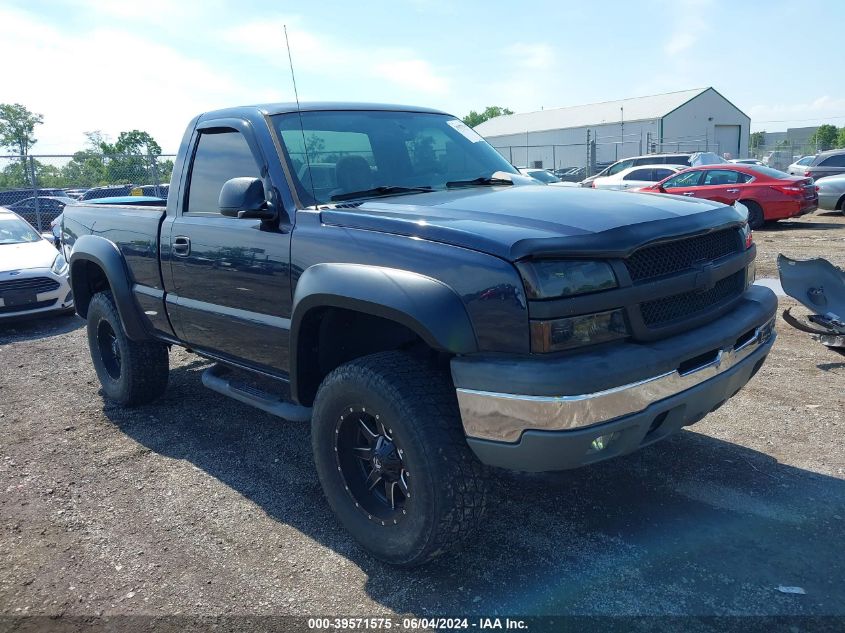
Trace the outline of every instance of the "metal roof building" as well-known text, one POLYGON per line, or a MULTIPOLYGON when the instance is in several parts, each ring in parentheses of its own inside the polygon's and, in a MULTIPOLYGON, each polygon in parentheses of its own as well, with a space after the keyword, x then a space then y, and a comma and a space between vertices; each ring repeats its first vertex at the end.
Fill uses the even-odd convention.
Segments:
POLYGON ((695 151, 712 151, 737 157, 747 156, 751 119, 712 87, 649 96, 500 116, 480 124, 475 129, 514 164, 550 168, 586 165, 590 157, 588 140, 595 143, 595 161, 602 163, 611 162, 625 157, 652 152, 695 151))

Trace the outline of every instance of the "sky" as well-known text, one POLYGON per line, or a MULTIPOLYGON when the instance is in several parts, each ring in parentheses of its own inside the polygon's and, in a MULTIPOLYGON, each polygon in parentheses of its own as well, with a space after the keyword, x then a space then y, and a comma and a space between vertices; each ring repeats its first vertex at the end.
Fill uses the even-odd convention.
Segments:
POLYGON ((456 0, 335 1, 191 0, 0 0, 0 103, 20 103, 45 117, 38 129, 34 154, 64 154, 83 148, 87 132, 98 130, 115 139, 120 131, 138 129, 150 132, 168 154, 177 150, 186 123, 197 113, 231 105, 294 100, 283 27, 288 28, 300 100, 361 101, 409 104, 439 108, 459 116, 494 104, 522 112, 712 86, 752 118, 752 130, 778 131, 823 123, 845 126, 845 51, 839 34, 845 21, 845 0, 775 0, 740 2, 733 0, 616 0, 507 2, 456 0))

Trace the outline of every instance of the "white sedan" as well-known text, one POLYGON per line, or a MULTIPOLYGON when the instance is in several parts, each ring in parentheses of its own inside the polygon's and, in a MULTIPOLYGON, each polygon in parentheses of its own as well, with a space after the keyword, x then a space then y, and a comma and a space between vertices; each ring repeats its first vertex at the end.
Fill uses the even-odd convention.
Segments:
POLYGON ((530 177, 536 181, 549 185, 567 187, 577 186, 576 183, 561 181, 559 178, 549 171, 541 168, 518 168, 518 171, 522 174, 530 177))
POLYGON ((17 214, 0 206, 0 321, 14 317, 23 317, 51 312, 69 312, 73 310, 73 298, 68 279, 68 265, 63 255, 17 214))
POLYGON ((622 190, 649 186, 666 178, 687 167, 662 164, 653 165, 641 165, 627 168, 610 176, 596 178, 591 184, 592 188, 601 189, 611 189, 622 190))

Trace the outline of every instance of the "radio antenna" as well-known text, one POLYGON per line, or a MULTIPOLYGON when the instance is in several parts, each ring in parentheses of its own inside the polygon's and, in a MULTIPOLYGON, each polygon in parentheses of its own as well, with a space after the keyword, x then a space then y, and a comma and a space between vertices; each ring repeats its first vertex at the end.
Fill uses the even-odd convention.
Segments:
POLYGON ((283 25, 287 51, 289 59, 289 63, 294 91, 298 115, 302 137, 304 154, 315 208, 317 207, 318 201, 317 201, 311 166, 307 146, 301 109, 300 105, 295 77, 294 68, 292 61, 291 50, 286 25, 283 25))

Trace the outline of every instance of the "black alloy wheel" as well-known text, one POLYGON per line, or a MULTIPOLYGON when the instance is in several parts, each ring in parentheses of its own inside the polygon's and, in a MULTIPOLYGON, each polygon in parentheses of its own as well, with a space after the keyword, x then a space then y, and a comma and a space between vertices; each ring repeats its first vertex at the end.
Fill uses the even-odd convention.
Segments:
POLYGON ((336 452, 337 464, 346 482, 346 489, 356 504, 369 519, 385 524, 389 522, 396 524, 406 512, 405 507, 411 497, 411 491, 409 485, 410 475, 403 461, 403 450, 393 436, 392 429, 385 425, 380 415, 367 412, 365 407, 351 407, 338 420, 336 431, 336 452))

